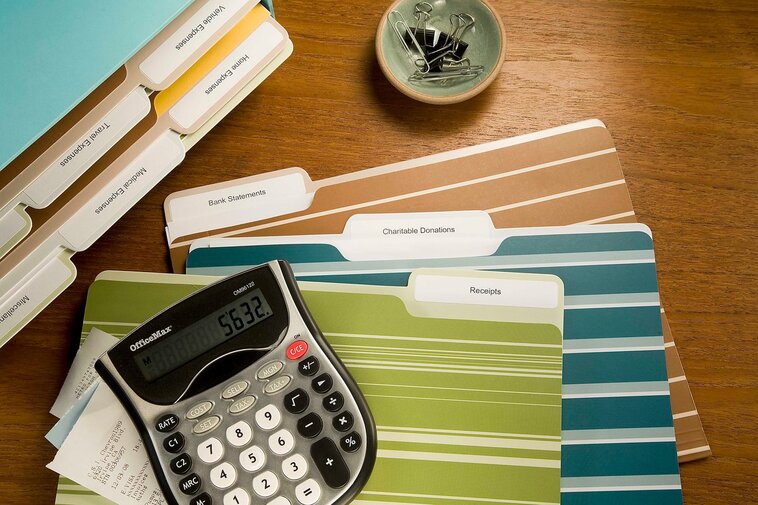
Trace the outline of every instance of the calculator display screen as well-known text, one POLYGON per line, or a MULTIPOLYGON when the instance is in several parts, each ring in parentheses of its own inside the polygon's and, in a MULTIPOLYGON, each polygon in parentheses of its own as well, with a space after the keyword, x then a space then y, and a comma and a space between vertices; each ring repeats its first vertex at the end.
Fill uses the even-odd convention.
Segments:
MULTIPOLYGON (((145 380, 152 382, 173 371, 197 357, 223 343, 273 315, 273 311, 260 289, 254 289, 233 302, 224 306, 174 334, 161 337, 162 341, 135 355, 134 359, 145 380)), ((271 346, 279 335, 274 335, 271 342, 261 342, 261 347, 271 346)))

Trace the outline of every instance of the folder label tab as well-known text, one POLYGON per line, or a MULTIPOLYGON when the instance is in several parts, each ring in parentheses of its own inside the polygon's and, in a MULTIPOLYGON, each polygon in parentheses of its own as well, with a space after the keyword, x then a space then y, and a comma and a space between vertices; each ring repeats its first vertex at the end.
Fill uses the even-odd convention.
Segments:
POLYGON ((228 21, 244 7, 257 2, 249 0, 210 0, 170 36, 152 53, 139 66, 140 71, 154 83, 161 83, 177 70, 181 64, 216 33, 224 27, 228 21))
POLYGON ((49 297, 72 275, 71 266, 67 265, 58 258, 53 258, 53 260, 37 271, 22 289, 15 290, 16 295, 12 298, 4 300, 0 306, 0 335, 7 335, 15 327, 24 323, 28 318, 36 313, 36 309, 49 297))
POLYGON ((60 233, 73 250, 81 250, 89 246, 103 232, 118 219, 137 201, 143 196, 174 167, 183 159, 185 152, 179 136, 175 132, 169 131, 163 134, 132 162, 127 165, 110 183, 102 189, 80 209, 73 216, 61 229, 60 233))
POLYGON ((257 69, 258 64, 272 52, 284 39, 284 34, 275 28, 271 22, 265 22, 190 90, 169 112, 173 120, 182 128, 189 129, 209 110, 222 99, 227 91, 233 89, 235 85, 247 79, 250 73, 257 69))
POLYGON ((0 218, 0 245, 5 244, 13 238, 17 234, 23 230, 26 225, 26 222, 22 216, 16 211, 11 211, 0 218))
POLYGON ((426 302, 438 302, 445 303, 500 306, 550 309, 558 307, 560 300, 560 292, 557 284, 552 282, 528 280, 498 279, 482 276, 459 277, 449 276, 420 274, 415 277, 415 297, 417 301, 426 302))
POLYGON ((475 237, 480 238, 491 234, 493 229, 492 220, 485 211, 462 211, 458 212, 442 213, 438 212, 422 213, 353 215, 346 224, 345 233, 357 238, 389 239, 393 238, 424 239, 475 237))
POLYGON ((71 180, 79 176, 150 112, 151 105, 144 88, 139 87, 133 90, 102 118, 94 127, 67 149, 65 153, 54 162, 26 189, 24 202, 36 208, 47 206, 71 180))

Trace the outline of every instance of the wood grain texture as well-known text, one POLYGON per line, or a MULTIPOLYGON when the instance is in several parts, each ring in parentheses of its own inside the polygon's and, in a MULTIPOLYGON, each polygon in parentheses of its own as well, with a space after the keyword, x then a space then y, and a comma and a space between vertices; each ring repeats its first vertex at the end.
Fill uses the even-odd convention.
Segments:
POLYGON ((74 257, 80 273, 75 284, 0 352, 0 420, 0 495, 4 504, 53 504, 57 476, 44 468, 55 453, 42 437, 55 421, 48 413, 77 344, 86 289, 99 272, 109 269, 168 272, 169 266, 163 226, 162 201, 172 191, 291 166, 304 166, 316 179, 590 118, 600 117, 613 133, 638 215, 654 230, 663 302, 714 454, 710 459, 681 466, 686 504, 758 504, 758 321, 755 264, 758 259, 758 171, 755 164, 758 140, 758 6, 750 1, 664 0, 643 2, 491 0, 506 22, 508 50, 502 76, 485 92, 471 101, 442 109, 414 102, 394 90, 383 77, 373 55, 373 36, 385 3, 366 0, 334 1, 283 0, 277 3, 277 16, 295 42, 295 55, 191 151, 185 162, 88 251, 74 257))

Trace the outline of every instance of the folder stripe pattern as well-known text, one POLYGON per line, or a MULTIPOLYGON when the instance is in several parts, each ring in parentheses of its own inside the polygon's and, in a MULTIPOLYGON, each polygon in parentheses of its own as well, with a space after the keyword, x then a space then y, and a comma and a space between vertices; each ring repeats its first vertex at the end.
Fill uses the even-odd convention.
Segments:
MULTIPOLYGON (((561 329, 546 321, 512 322, 487 320, 483 315, 477 320, 442 319, 430 313, 422 317, 411 315, 401 299, 376 287, 365 289, 328 284, 306 283, 300 285, 308 305, 326 336, 358 382, 372 408, 378 428, 379 448, 377 464, 366 488, 354 503, 366 505, 380 503, 439 505, 464 502, 479 505, 495 503, 559 503, 559 490, 545 483, 558 482, 561 459, 560 427, 561 409, 561 329), (431 475, 440 476, 434 479, 418 478, 431 475)), ((211 279, 192 276, 106 272, 89 289, 82 339, 95 327, 121 337, 153 314, 206 284, 211 279)), ((90 495, 92 505, 108 503, 66 479, 60 481, 56 504, 70 504, 74 494, 90 495)), ((561 306, 549 312, 559 317, 561 306)))
POLYGON ((641 225, 584 226, 582 233, 554 233, 538 229, 506 238, 492 256, 451 259, 348 261, 334 245, 314 243, 316 237, 289 237, 290 243, 201 248, 192 250, 188 263, 188 273, 221 275, 274 258, 289 259, 299 280, 404 286, 408 281, 410 271, 417 268, 473 268, 485 270, 554 274, 563 280, 565 288, 563 404, 562 502, 570 503, 600 504, 634 499, 636 503, 682 503, 681 492, 665 358, 653 245, 647 228, 641 225))

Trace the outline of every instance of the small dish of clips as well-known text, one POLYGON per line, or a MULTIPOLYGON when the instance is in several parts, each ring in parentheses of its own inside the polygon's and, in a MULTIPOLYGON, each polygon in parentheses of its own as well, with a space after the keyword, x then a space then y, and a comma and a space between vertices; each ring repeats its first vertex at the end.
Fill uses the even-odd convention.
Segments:
POLYGON ((493 82, 501 70, 505 57, 505 30, 501 19, 486 0, 435 0, 431 1, 405 0, 396 0, 383 15, 376 34, 376 51, 379 64, 386 77, 399 91, 414 99, 431 104, 451 104, 464 101, 480 93, 493 82))

